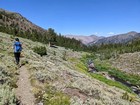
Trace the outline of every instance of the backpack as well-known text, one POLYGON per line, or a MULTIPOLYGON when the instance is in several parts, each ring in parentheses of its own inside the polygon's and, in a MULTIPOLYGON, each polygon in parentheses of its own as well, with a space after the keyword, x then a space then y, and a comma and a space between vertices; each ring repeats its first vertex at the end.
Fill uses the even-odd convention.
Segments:
POLYGON ((14 48, 15 52, 21 52, 22 50, 21 43, 19 42, 15 42, 14 44, 14 48))

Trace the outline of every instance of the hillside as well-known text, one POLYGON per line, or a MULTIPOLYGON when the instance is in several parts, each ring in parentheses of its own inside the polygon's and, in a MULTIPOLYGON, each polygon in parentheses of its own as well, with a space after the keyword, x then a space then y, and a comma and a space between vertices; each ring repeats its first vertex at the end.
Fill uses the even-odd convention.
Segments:
POLYGON ((18 30, 25 32, 28 31, 28 32, 33 33, 35 31, 38 33, 45 33, 45 31, 48 31, 38 26, 31 22, 20 14, 18 13, 7 11, 3 9, 0 9, 0 26, 5 26, 11 28, 16 28, 18 32, 18 30))
MULTIPOLYGON (((17 67, 14 62, 12 44, 14 40, 14 37, 4 33, 0 33, 0 67, 1 71, 0 82, 0 103, 4 103, 8 104, 12 103, 16 103, 15 95, 14 89, 15 91, 19 86, 19 82, 17 85, 18 78, 24 75, 24 71, 22 75, 20 70, 26 70, 29 74, 29 79, 32 86, 30 90, 26 86, 22 91, 27 90, 32 92, 30 93, 34 95, 37 103, 42 102, 46 105, 60 105, 96 105, 94 104, 101 105, 140 105, 140 99, 136 95, 129 93, 126 94, 126 91, 116 87, 108 85, 92 77, 86 70, 85 64, 82 63, 80 59, 81 57, 88 53, 82 52, 76 52, 69 49, 66 50, 65 48, 61 47, 54 48, 47 45, 42 44, 38 42, 34 42, 26 39, 20 38, 23 45, 23 50, 22 54, 21 63, 22 67, 20 68, 17 67), (37 46, 45 46, 47 50, 47 55, 43 56, 42 57, 33 51, 33 48, 37 46)), ((20 103, 24 102, 22 99, 20 103)), ((16 96, 18 99, 17 95, 16 96)))
POLYGON ((134 53, 126 53, 121 55, 116 59, 112 59, 110 60, 113 66, 121 70, 132 74, 136 74, 140 75, 140 61, 139 63, 140 59, 140 52, 136 52, 134 53))

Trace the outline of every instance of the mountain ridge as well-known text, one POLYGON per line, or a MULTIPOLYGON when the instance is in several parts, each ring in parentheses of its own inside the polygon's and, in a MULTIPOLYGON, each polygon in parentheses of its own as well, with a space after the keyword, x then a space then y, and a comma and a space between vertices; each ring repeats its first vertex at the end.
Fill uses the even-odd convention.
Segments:
POLYGON ((33 32, 31 31, 35 30, 40 33, 43 32, 43 33, 48 30, 44 29, 41 27, 33 23, 26 18, 24 17, 19 13, 8 11, 1 8, 0 11, 0 19, 2 19, 2 21, 0 21, 0 24, 5 26, 9 27, 13 26, 11 27, 18 27, 20 30, 26 32, 24 31, 28 31, 33 32))
POLYGON ((100 39, 95 42, 94 41, 90 43, 90 45, 97 44, 95 45, 106 44, 115 44, 122 43, 126 43, 133 40, 134 39, 139 38, 140 37, 139 33, 134 31, 131 31, 126 33, 120 34, 119 34, 107 37, 100 39))
POLYGON ((140 37, 140 33, 139 33, 135 31, 130 31, 130 32, 119 34, 111 36, 106 37, 102 36, 92 35, 88 36, 80 35, 64 35, 67 37, 71 38, 75 38, 76 40, 80 40, 83 44, 87 45, 91 45, 95 44, 93 45, 108 44, 113 44, 117 43, 115 44, 120 43, 126 43, 140 37))
POLYGON ((78 35, 65 35, 66 37, 71 38, 75 38, 76 40, 80 40, 82 43, 86 45, 94 41, 94 42, 102 38, 103 38, 103 36, 89 35, 90 36, 78 35))

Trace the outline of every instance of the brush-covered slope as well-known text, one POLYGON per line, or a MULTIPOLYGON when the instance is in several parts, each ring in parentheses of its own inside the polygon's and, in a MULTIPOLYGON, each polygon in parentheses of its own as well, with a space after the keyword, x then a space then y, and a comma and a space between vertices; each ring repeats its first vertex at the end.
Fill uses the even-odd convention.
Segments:
POLYGON ((33 33, 33 31, 36 31, 38 33, 44 33, 46 30, 38 26, 31 22, 20 14, 18 13, 13 12, 2 9, 0 9, 0 26, 4 26, 10 28, 14 28, 12 29, 16 28, 18 30, 16 30, 18 34, 18 31, 26 32, 27 31, 33 33))
POLYGON ((119 68, 119 69, 129 73, 136 74, 140 75, 140 52, 136 52, 134 53, 128 53, 122 54, 116 59, 111 59, 112 65, 117 68, 119 68))
MULTIPOLYGON (((49 47, 40 43, 31 41, 26 39, 20 38, 20 42, 21 41, 23 45, 23 49, 21 61, 22 66, 25 66, 30 73, 30 80, 33 87, 31 90, 34 95, 35 95, 37 103, 41 101, 46 105, 139 105, 140 103, 140 102, 139 98, 133 95, 128 93, 126 96, 125 91, 115 87, 109 86, 106 84, 100 81, 90 77, 86 71, 82 72, 78 65, 81 64, 80 59, 80 58, 87 53, 83 52, 75 52, 71 50, 60 47, 55 48, 49 47), (41 46, 45 46, 47 50, 47 55, 43 56, 42 57, 33 51, 33 48, 37 46, 37 47, 41 46), (131 99, 126 98, 130 95, 131 99)), ((15 74, 18 74, 18 69, 14 63, 13 51, 12 46, 14 39, 13 37, 7 34, 1 33, 0 34, 0 68, 2 68, 0 72, 2 72, 2 75, 0 75, 0 103, 4 102, 5 100, 5 94, 9 94, 7 100, 10 100, 12 104, 13 103, 14 103, 13 99, 14 95, 14 89, 16 89, 16 81, 18 76, 15 74), (12 87, 13 91, 10 91, 12 87)), ((83 65, 83 69, 85 68, 83 65)))

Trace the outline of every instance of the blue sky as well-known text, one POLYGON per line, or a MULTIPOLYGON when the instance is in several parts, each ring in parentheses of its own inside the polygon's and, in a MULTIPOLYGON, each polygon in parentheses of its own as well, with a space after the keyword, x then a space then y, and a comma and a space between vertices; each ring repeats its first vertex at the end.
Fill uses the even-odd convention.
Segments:
POLYGON ((114 34, 125 33, 131 31, 135 31, 140 32, 140 0, 0 0, 0 8, 2 8, 11 11, 18 12, 32 22, 41 27, 46 29, 51 28, 55 29, 56 32, 64 35, 68 34, 79 35, 90 35, 95 34, 99 36, 109 36, 114 34))

